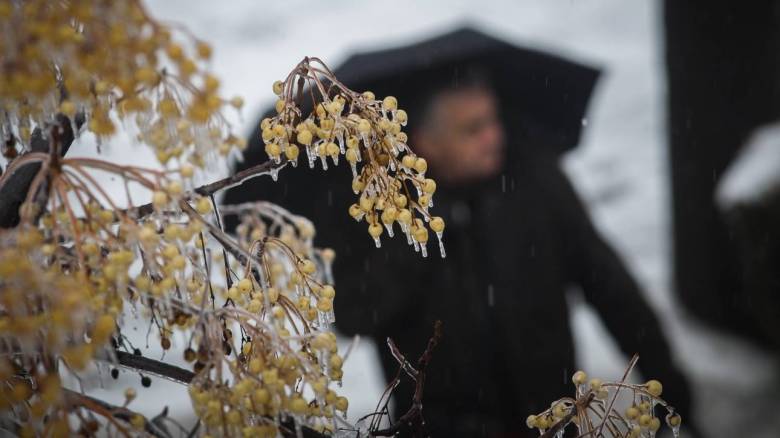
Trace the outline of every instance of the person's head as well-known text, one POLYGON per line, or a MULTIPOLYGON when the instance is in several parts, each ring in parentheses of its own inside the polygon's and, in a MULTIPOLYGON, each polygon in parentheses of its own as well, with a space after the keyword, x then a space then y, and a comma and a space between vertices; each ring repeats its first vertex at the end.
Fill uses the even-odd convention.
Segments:
POLYGON ((413 148, 420 155, 426 158, 437 179, 450 184, 460 184, 472 182, 495 176, 502 168, 504 160, 504 131, 499 114, 499 108, 497 97, 485 81, 472 81, 456 88, 446 88, 436 92, 425 101, 420 119, 411 131, 413 148))

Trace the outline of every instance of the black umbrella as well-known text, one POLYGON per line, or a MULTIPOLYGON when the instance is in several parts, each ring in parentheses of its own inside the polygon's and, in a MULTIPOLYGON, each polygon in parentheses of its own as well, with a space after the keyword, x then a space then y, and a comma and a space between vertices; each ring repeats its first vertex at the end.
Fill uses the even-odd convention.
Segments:
POLYGON ((460 78, 475 68, 485 73, 490 84, 500 97, 509 133, 531 139, 533 143, 562 151, 572 147, 578 143, 587 105, 599 75, 599 70, 552 55, 516 46, 471 28, 464 28, 411 45, 353 55, 334 72, 342 82, 356 91, 371 90, 378 96, 395 95, 407 110, 413 123, 420 102, 432 93, 444 88, 456 88, 460 78))

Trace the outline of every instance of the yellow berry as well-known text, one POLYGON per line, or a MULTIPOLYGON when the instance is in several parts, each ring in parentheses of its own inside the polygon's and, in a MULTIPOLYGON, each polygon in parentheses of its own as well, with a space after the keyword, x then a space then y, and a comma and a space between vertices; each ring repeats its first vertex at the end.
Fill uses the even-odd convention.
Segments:
POLYGON ((196 47, 198 55, 201 59, 208 59, 210 58, 212 53, 212 49, 210 45, 204 42, 198 42, 196 47))
POLYGON ((429 224, 431 229, 435 232, 439 233, 443 231, 445 226, 444 220, 440 217, 433 217, 430 222, 429 224))
POLYGON ((346 412, 348 408, 348 402, 347 398, 343 397, 338 397, 335 403, 335 407, 337 411, 346 412))
POLYGON ((308 405, 304 399, 298 396, 291 399, 289 409, 290 407, 290 411, 296 414, 303 414, 307 412, 308 405))
POLYGON ((402 125, 404 125, 408 120, 407 112, 401 109, 397 111, 395 116, 395 120, 402 125))
POLYGON ((305 145, 310 145, 312 141, 312 132, 307 129, 302 129, 297 135, 297 139, 298 143, 305 145))
POLYGON ((299 149, 296 145, 292 144, 290 144, 286 147, 285 151, 285 155, 287 159, 292 161, 296 160, 299 155, 299 149))
POLYGON ((272 87, 274 94, 279 95, 281 95, 284 89, 284 84, 282 81, 278 80, 273 83, 273 87, 272 87))
POLYGON ((333 286, 329 285, 324 285, 321 291, 320 290, 320 295, 326 298, 333 298, 335 295, 335 290, 333 286))
POLYGON ((657 380, 649 380, 645 385, 645 386, 647 390, 652 396, 656 397, 660 397, 663 391, 663 387, 661 383, 657 380))
POLYGON ((416 241, 423 243, 427 242, 429 237, 427 229, 423 227, 419 227, 415 229, 413 234, 416 241))
POLYGON ((430 194, 434 193, 437 187, 436 183, 433 179, 427 178, 426 178, 423 183, 422 189, 423 188, 424 193, 430 194))
POLYGON ((414 164, 414 168, 417 172, 422 173, 423 173, 427 170, 428 166, 427 165, 427 161, 423 158, 420 157, 415 160, 414 164))
POLYGON ((239 290, 242 294, 246 294, 250 292, 252 289, 252 283, 251 279, 247 278, 242 278, 237 284, 237 286, 239 290))
POLYGON ((276 143, 270 143, 265 146, 265 151, 269 157, 276 158, 280 156, 281 152, 281 147, 276 143))
POLYGON ((168 201, 168 197, 166 193, 162 191, 154 191, 152 198, 152 202, 155 207, 159 209, 163 208, 167 205, 168 201))
POLYGON ((76 105, 72 102, 68 100, 64 100, 60 105, 60 112, 69 117, 73 117, 75 115, 76 111, 76 105))
POLYGON ((368 229, 369 233, 372 237, 377 238, 382 234, 383 228, 382 226, 377 223, 370 224, 368 229))
POLYGON ((398 103, 396 98, 392 96, 388 96, 383 99, 383 107, 387 110, 396 110, 397 108, 398 103))
POLYGON ((212 204, 209 198, 202 197, 197 200, 196 205, 196 210, 200 215, 205 215, 211 212, 212 208, 212 204))
POLYGON ((301 271, 306 274, 310 275, 314 273, 316 270, 316 266, 312 261, 307 259, 302 262, 301 267, 301 271))
POLYGON ((572 377, 572 382, 576 385, 580 385, 584 384, 587 380, 587 375, 584 371, 578 370, 580 371, 575 372, 573 376, 572 377))
POLYGON ((242 97, 238 96, 234 96, 230 101, 231 106, 235 107, 233 108, 239 109, 244 105, 244 101, 242 97))
POLYGON ((351 148, 347 150, 345 155, 348 162, 351 163, 356 163, 358 159, 358 151, 355 149, 351 148))

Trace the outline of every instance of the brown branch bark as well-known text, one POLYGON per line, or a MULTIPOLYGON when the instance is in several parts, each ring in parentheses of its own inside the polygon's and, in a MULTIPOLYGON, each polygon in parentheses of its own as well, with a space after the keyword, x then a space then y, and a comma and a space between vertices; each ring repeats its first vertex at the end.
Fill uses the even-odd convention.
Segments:
POLYGON ((116 350, 116 354, 119 365, 137 370, 141 370, 151 374, 171 379, 188 385, 193 379, 195 375, 193 372, 170 364, 127 352, 116 350))
MULTIPOLYGON (((165 429, 160 427, 148 419, 144 416, 124 407, 116 406, 99 399, 84 395, 68 389, 63 389, 66 399, 69 404, 82 407, 94 411, 96 407, 116 418, 128 423, 136 416, 141 416, 144 420, 144 430, 149 434, 155 437, 162 438, 170 438, 170 434, 165 429)), ((101 414, 104 412, 96 412, 101 414)))
MULTIPOLYGON (((241 184, 249 179, 259 176, 266 172, 274 170, 278 170, 286 166, 287 161, 283 159, 279 164, 271 160, 248 168, 233 175, 214 182, 197 187, 191 192, 203 196, 211 196, 221 190, 227 189, 241 184)), ((154 210, 154 206, 150 203, 141 205, 124 211, 135 219, 140 219, 151 214, 154 210)), ((189 197, 185 195, 186 200, 189 197)))
POLYGON ((410 408, 400 417, 396 423, 385 429, 377 430, 371 432, 371 436, 393 436, 406 429, 410 429, 415 436, 425 436, 426 434, 422 412, 422 399, 425 381, 426 369, 433 355, 433 351, 441 339, 442 333, 441 328, 442 322, 437 320, 434 325, 434 332, 427 345, 417 362, 417 368, 412 367, 411 365, 400 352, 393 341, 388 337, 388 344, 394 356, 399 363, 401 369, 406 372, 411 379, 415 381, 415 390, 410 408))

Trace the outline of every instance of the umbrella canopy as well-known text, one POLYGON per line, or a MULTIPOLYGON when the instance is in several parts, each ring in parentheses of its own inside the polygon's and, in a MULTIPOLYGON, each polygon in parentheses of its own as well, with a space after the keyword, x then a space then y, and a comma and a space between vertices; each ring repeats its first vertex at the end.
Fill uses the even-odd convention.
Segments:
POLYGON ((334 72, 344 84, 357 91, 372 90, 377 96, 394 95, 408 112, 413 123, 422 102, 433 93, 445 88, 457 88, 462 77, 475 68, 484 73, 489 84, 500 97, 505 123, 509 134, 530 140, 532 144, 555 149, 560 153, 578 144, 588 103, 599 75, 599 70, 552 55, 516 46, 471 28, 461 29, 407 46, 358 54, 351 57, 334 72))

